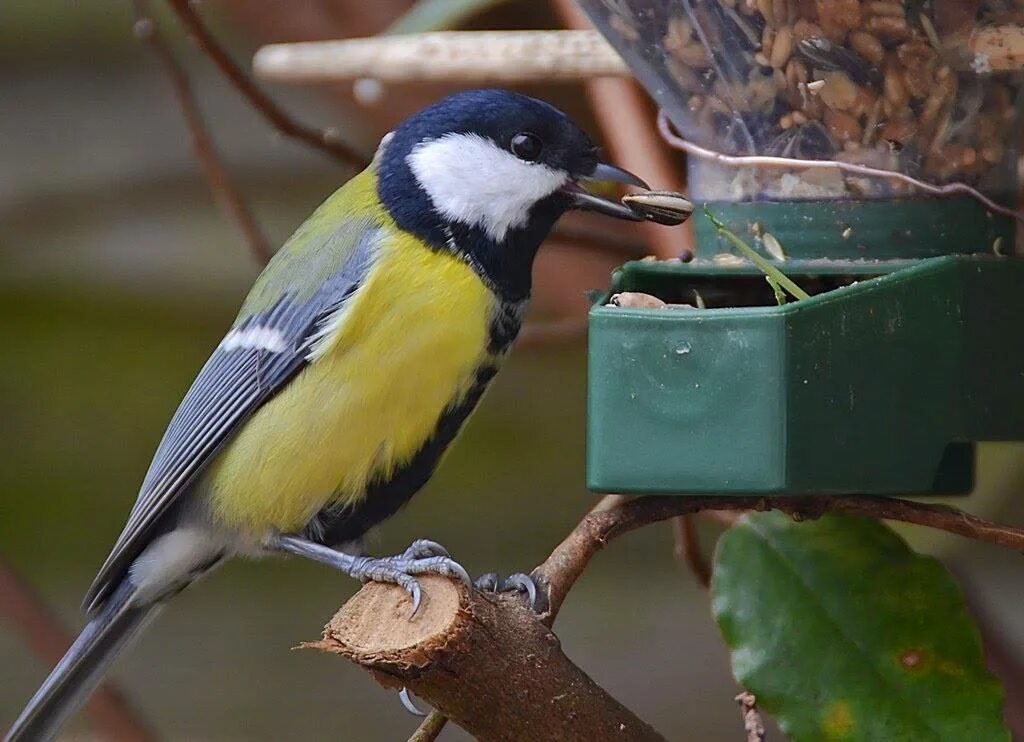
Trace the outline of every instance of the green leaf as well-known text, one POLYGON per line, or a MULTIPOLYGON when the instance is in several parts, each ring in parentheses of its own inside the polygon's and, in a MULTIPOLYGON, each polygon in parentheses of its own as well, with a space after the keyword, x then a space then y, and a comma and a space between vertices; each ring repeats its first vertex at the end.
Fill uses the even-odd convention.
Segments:
POLYGON ((713 587, 713 610, 731 654, 733 671, 740 683, 756 696, 759 707, 777 718, 783 730, 795 740, 1009 740, 1002 716, 1003 690, 984 665, 979 637, 957 585, 937 560, 915 554, 887 527, 871 519, 831 516, 800 524, 779 513, 760 513, 747 517, 721 537, 716 551, 713 587))
POLYGON ((399 34, 418 33, 454 29, 471 17, 510 0, 420 0, 414 6, 384 31, 385 34, 399 34))

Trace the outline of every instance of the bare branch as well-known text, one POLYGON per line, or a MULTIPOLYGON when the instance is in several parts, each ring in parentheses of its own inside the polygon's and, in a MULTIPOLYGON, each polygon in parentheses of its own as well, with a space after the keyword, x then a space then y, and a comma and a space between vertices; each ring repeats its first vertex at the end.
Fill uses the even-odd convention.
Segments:
POLYGON ((763 720, 756 706, 756 699, 754 695, 745 691, 735 697, 741 708, 742 712, 747 742, 762 742, 765 738, 765 728, 763 720))
POLYGON ((337 40, 266 45, 257 51, 253 65, 259 79, 289 83, 332 83, 368 78, 390 83, 441 82, 491 85, 586 80, 602 76, 629 76, 629 69, 618 54, 597 31, 526 30, 522 31, 444 31, 337 40))
POLYGON ((711 568, 701 551, 693 515, 681 515, 672 519, 673 529, 675 540, 675 557, 689 569, 700 586, 709 589, 711 580, 711 568))
POLYGON ((368 161, 364 156, 340 141, 336 131, 331 129, 318 130, 297 122, 261 90, 228 54, 205 26, 188 0, 168 0, 169 4, 195 43, 214 63, 232 84, 267 121, 283 135, 299 140, 327 154, 342 163, 358 169, 364 168, 368 161))
POLYGON ((249 250, 257 261, 264 265, 273 254, 267 241, 240 193, 234 185, 216 150, 191 90, 187 77, 160 33, 155 21, 149 14, 144 0, 134 0, 135 19, 134 31, 136 36, 147 43, 157 56, 169 79, 191 135, 194 153, 201 164, 205 178, 215 200, 231 221, 235 223, 242 233, 249 250))
MULTIPOLYGON (((56 665, 71 645, 72 638, 46 603, 9 565, 0 559, 0 614, 41 660, 49 665, 56 665)), ((127 702, 117 689, 108 681, 98 688, 87 705, 86 712, 94 728, 103 738, 116 742, 150 742, 156 738, 142 718, 127 702)))
POLYGON ((407 742, 433 742, 443 730, 448 720, 444 715, 433 709, 410 737, 407 742))
POLYGON ((709 510, 717 511, 780 510, 800 519, 816 518, 829 513, 842 513, 905 522, 941 530, 1024 553, 1024 529, 994 524, 949 506, 921 503, 898 499, 862 496, 846 497, 784 497, 772 498, 705 496, 646 496, 624 502, 615 507, 592 510, 532 574, 546 594, 548 606, 542 620, 550 624, 568 593, 595 554, 614 538, 644 525, 674 517, 709 510))

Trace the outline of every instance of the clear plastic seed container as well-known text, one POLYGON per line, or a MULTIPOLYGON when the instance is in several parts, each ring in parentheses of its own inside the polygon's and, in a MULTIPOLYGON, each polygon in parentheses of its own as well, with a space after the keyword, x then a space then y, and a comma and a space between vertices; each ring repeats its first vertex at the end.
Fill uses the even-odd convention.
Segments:
MULTIPOLYGON (((1021 132, 1021 75, 1018 68, 1024 52, 1024 0, 580 0, 591 19, 621 53, 685 139, 729 155, 769 155, 844 162, 897 171, 933 184, 963 181, 1001 202, 1012 203, 1016 193, 1018 144, 1021 132)), ((872 200, 921 195, 903 183, 828 169, 784 170, 714 165, 691 157, 690 194, 700 201, 872 200)))

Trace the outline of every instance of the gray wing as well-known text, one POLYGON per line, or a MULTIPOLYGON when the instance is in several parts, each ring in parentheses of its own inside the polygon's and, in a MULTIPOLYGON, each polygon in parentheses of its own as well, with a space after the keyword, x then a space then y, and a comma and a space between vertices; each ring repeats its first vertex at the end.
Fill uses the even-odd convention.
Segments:
POLYGON ((312 297, 301 301, 292 294, 283 296, 268 311, 253 313, 237 321, 197 376, 170 423, 159 446, 125 526, 84 600, 87 612, 100 605, 148 543, 162 519, 244 423, 308 364, 309 353, 325 324, 343 310, 348 299, 362 283, 372 264, 375 233, 366 233, 341 270, 332 275, 312 297))

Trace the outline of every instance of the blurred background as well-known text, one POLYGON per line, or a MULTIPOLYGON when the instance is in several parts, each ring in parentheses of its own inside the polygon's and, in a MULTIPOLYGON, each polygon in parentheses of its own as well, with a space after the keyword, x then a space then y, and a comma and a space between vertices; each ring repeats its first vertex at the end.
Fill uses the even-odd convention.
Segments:
MULTIPOLYGON (((7 0, 0 9, 0 557, 27 581, 74 631, 83 624, 78 602, 121 527, 164 427, 191 380, 232 319, 259 266, 211 198, 170 85, 157 60, 132 34, 132 7, 123 1, 7 0)), ((114 678, 146 720, 166 739, 405 739, 418 723, 365 673, 342 660, 290 647, 319 636, 320 628, 357 585, 316 565, 275 559, 229 565, 176 600, 115 667, 114 678)), ((541 561, 596 500, 584 488, 585 334, 586 291, 602 288, 615 264, 653 251, 638 231, 616 249, 556 239, 539 260, 533 321, 569 329, 520 347, 430 486, 371 540, 372 552, 394 553, 418 536, 443 542, 471 572, 527 570, 541 561)), ((617 540, 596 560, 569 598, 556 627, 568 654, 608 690, 671 739, 735 740, 742 728, 725 650, 711 619, 706 594, 673 558, 671 530, 659 525, 617 540)), ((185 70, 223 160, 271 244, 277 246, 351 171, 318 152, 278 136, 183 36, 173 18, 158 12, 160 26, 185 70)), ((409 0, 217 0, 202 4, 203 16, 244 68, 257 46, 269 42, 371 35, 386 28, 411 7, 409 0)), ((1008 686, 1010 714, 1018 714, 1024 682, 1024 621, 1019 558, 984 546, 919 531, 906 532, 916 547, 939 554, 961 579, 985 632, 994 668, 1008 686)), ((302 122, 335 127, 346 142, 368 153, 393 123, 447 91, 419 85, 385 88, 370 106, 354 102, 349 86, 305 90, 273 88, 269 92, 302 122)), ((979 491, 961 505, 992 519, 1024 523, 1024 458, 1016 445, 983 446, 979 491)), ((50 668, 27 647, 23 632, 0 620, 0 728, 10 721, 50 668)), ((499 2, 468 22, 476 28, 557 28, 564 18, 545 0, 499 2)), ((526 90, 559 104, 600 138, 599 124, 581 87, 565 85, 526 90)), ((90 727, 79 718, 66 738, 87 738, 90 727)), ((707 551, 716 527, 700 525, 707 551)), ((459 730, 447 729, 441 739, 466 739, 459 730)))

